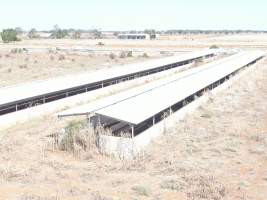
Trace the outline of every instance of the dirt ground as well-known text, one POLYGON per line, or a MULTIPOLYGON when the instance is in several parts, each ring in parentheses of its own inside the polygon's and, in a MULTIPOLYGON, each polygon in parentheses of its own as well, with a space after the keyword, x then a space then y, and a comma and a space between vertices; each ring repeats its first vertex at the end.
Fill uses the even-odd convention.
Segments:
POLYGON ((203 35, 186 35, 166 37, 156 40, 117 40, 113 39, 91 40, 79 40, 63 39, 59 40, 49 39, 23 40, 20 42, 6 44, 0 43, 0 87, 2 87, 31 81, 84 72, 96 70, 134 62, 141 62, 145 60, 176 54, 180 54, 186 52, 206 48, 208 48, 213 45, 228 49, 258 49, 267 50, 267 34, 257 34, 221 35, 203 35), (133 51, 133 57, 120 58, 119 54, 123 51, 133 51), (19 53, 13 53, 17 49, 27 49, 19 53), (115 59, 109 58, 111 53, 116 55, 115 59), (148 58, 141 56, 145 53, 150 57, 148 58), (103 45, 98 45, 100 43, 103 45))
POLYGON ((56 50, 51 50, 43 49, 38 51, 31 50, 27 52, 23 51, 19 53, 15 52, 17 47, 15 48, 11 48, 8 50, 0 50, 0 87, 1 87, 27 82, 46 79, 59 76, 66 75, 81 73, 113 67, 119 66, 124 64, 136 62, 140 62, 158 57, 156 56, 149 56, 148 58, 140 56, 135 55, 131 57, 120 58, 121 52, 114 52, 115 57, 114 59, 110 57, 110 53, 105 53, 99 54, 95 52, 80 52, 56 50))
POLYGON ((0 134, 0 199, 17 200, 57 200, 90 199, 94 200, 145 199, 186 199, 190 200, 205 199, 218 200, 222 199, 241 200, 261 200, 267 198, 267 105, 266 101, 267 95, 267 61, 256 70, 234 83, 232 87, 215 96, 211 96, 208 102, 200 107, 197 111, 178 122, 176 128, 168 130, 166 135, 159 138, 149 145, 145 152, 132 161, 120 160, 91 151, 80 156, 54 149, 49 135, 56 132, 66 125, 67 121, 59 120, 51 116, 47 116, 12 128, 0 134))

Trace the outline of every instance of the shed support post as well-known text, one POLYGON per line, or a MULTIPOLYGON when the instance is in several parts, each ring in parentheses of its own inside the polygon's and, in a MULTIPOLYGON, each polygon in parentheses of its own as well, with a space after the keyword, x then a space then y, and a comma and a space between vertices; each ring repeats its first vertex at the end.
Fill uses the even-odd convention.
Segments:
POLYGON ((131 135, 133 139, 134 137, 134 126, 132 124, 131 129, 131 135))
POLYGON ((86 115, 88 125, 90 126, 91 122, 91 120, 90 115, 86 115))
POLYGON ((155 124, 155 116, 153 116, 153 127, 155 124))

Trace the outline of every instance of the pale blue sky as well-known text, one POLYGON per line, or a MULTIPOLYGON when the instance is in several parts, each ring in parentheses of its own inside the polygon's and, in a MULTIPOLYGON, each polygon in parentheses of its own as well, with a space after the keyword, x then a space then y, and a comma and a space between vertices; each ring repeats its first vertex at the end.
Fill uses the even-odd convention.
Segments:
POLYGON ((174 29, 242 29, 267 30, 267 0, 41 0, 0 0, 0 29, 19 26, 25 29, 29 29, 33 27, 39 29, 52 29, 53 25, 57 24, 62 28, 80 28, 84 29, 97 28, 102 28, 102 30, 142 30, 146 28, 154 28, 159 30, 174 29))

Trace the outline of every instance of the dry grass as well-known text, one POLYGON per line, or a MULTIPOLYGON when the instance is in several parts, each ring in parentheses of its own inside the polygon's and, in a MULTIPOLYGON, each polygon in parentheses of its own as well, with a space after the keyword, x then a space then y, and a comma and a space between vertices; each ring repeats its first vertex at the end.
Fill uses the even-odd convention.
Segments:
POLYGON ((145 60, 148 58, 139 58, 135 56, 127 56, 123 59, 119 59, 111 58, 107 55, 102 53, 100 54, 96 54, 93 52, 83 53, 85 52, 65 52, 61 50, 46 50, 48 49, 26 51, 21 48, 13 48, 10 50, 0 50, 0 87, 36 80, 44 79, 70 74, 93 71, 108 68, 112 66, 135 62, 140 62, 145 60))
MULTIPOLYGON (((265 100, 267 96, 266 86, 267 82, 267 65, 265 64, 239 81, 228 90, 216 96, 211 96, 209 102, 177 123, 176 129, 167 129, 168 134, 153 142, 146 150, 142 157, 138 157, 132 161, 120 160, 103 155, 96 151, 82 151, 84 156, 78 156, 70 151, 63 151, 58 148, 52 148, 55 139, 49 136, 66 127, 76 127, 75 123, 69 126, 70 122, 56 119, 52 117, 47 117, 15 127, 2 134, 0 145, 0 199, 99 199, 207 199, 217 200, 230 199, 265 199, 267 189, 267 125, 267 105, 265 100)), ((81 136, 81 142, 77 142, 82 149, 91 143, 81 136)))

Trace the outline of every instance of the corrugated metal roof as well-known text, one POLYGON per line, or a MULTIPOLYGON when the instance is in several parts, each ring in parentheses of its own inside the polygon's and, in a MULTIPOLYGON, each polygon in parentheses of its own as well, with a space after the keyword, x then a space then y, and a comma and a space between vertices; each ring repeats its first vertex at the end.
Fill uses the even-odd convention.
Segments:
POLYGON ((187 97, 204 88, 214 82, 228 75, 246 65, 259 57, 263 56, 263 52, 247 52, 241 56, 237 59, 231 59, 225 62, 215 66, 191 75, 174 82, 171 84, 166 85, 155 90, 150 91, 129 99, 108 107, 96 111, 97 114, 133 124, 137 125, 138 124, 153 116, 163 110, 186 98, 187 97))
POLYGON ((206 69, 210 67, 213 67, 228 60, 232 59, 236 59, 244 54, 245 53, 241 53, 231 56, 227 57, 198 67, 187 70, 159 80, 154 81, 150 83, 127 90, 114 95, 109 96, 93 102, 70 109, 69 109, 58 114, 59 117, 78 115, 86 115, 90 113, 94 112, 100 109, 117 103, 142 94, 151 90, 158 89, 156 88, 162 87, 167 84, 170 84, 181 79, 190 75, 206 69))

